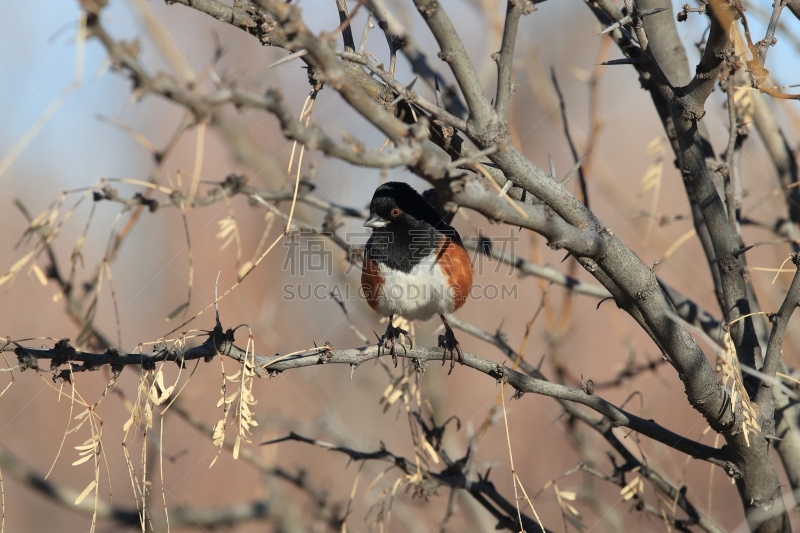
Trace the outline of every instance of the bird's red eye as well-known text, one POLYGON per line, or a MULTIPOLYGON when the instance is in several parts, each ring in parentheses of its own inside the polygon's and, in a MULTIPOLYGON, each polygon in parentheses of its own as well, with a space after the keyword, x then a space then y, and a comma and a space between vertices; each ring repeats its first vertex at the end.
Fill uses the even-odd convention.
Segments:
POLYGON ((390 213, 392 217, 396 218, 396 217, 400 216, 401 212, 402 211, 398 208, 393 208, 390 213))

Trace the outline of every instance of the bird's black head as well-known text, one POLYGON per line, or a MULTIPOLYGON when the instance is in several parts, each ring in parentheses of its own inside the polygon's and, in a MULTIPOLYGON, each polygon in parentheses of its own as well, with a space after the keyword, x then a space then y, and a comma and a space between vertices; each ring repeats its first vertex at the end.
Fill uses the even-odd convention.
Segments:
POLYGON ((366 246, 366 252, 372 260, 399 271, 410 273, 416 265, 439 249, 444 239, 448 239, 458 245, 464 247, 457 232, 442 219, 442 215, 426 199, 410 186, 401 182, 389 182, 377 188, 370 204, 370 215, 364 225, 373 229, 366 246))
POLYGON ((436 227, 441 225, 441 215, 413 188, 406 183, 398 182, 387 182, 376 189, 370 204, 370 216, 363 226, 375 229, 388 227, 401 228, 416 228, 432 226, 436 227))

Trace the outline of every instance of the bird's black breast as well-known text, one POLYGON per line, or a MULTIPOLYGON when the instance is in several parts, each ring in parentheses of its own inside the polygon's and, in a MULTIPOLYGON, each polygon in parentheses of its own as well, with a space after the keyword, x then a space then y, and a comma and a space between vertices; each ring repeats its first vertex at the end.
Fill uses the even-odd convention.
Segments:
POLYGON ((366 245, 366 251, 374 261, 407 274, 424 259, 436 253, 441 247, 445 240, 450 240, 463 249, 461 238, 455 229, 441 222, 437 228, 427 224, 422 228, 395 228, 389 227, 374 230, 366 245))
POLYGON ((432 227, 425 229, 408 229, 402 230, 386 228, 378 229, 373 232, 366 245, 367 253, 376 262, 405 273, 411 273, 412 269, 419 264, 422 260, 436 252, 444 237, 432 227))

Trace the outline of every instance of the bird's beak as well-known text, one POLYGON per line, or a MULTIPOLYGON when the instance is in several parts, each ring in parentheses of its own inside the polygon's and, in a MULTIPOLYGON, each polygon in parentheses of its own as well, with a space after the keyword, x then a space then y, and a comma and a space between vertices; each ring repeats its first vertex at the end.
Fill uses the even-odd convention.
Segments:
POLYGON ((382 228, 388 225, 389 221, 386 220, 375 214, 370 214, 369 218, 365 222, 363 225, 365 227, 374 228, 372 229, 382 228))

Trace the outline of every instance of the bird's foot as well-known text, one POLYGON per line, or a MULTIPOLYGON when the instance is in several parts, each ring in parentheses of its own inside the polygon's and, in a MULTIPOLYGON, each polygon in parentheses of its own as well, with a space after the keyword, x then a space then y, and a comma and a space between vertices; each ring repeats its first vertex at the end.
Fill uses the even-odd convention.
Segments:
POLYGON ((450 362, 450 368, 447 375, 449 375, 453 370, 456 360, 463 365, 463 353, 460 345, 449 325, 445 324, 445 334, 438 336, 438 346, 444 349, 443 362, 443 367, 449 356, 450 362))
MULTIPOLYGON (((388 349, 393 361, 395 368, 397 367, 396 347, 402 336, 405 336, 411 348, 413 348, 413 343, 409 335, 408 331, 398 327, 394 327, 390 321, 386 331, 383 336, 378 339, 379 355, 382 355, 386 349, 388 349)), ((405 346, 402 345, 405 353, 405 346)))

